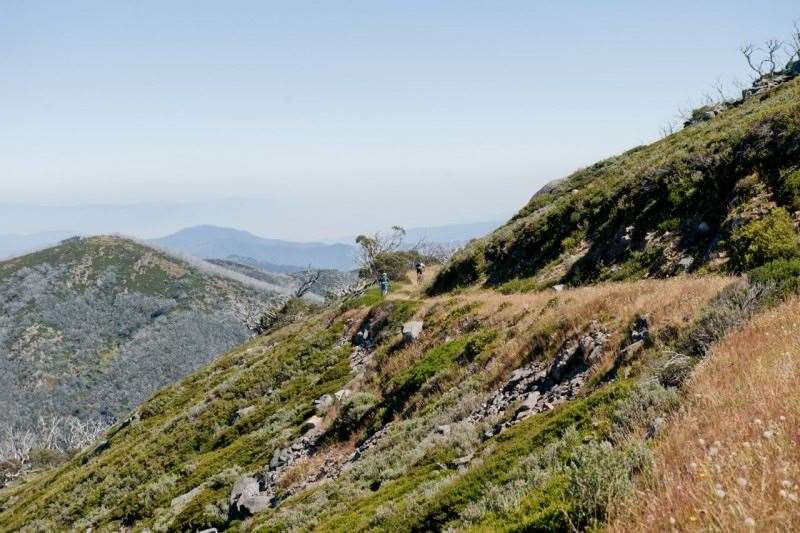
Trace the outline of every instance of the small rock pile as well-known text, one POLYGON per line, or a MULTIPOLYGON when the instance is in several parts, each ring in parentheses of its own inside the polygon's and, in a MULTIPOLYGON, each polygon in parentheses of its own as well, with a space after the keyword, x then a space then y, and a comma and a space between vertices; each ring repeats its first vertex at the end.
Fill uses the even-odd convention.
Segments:
POLYGON ((300 460, 310 457, 316 450, 319 439, 322 435, 322 418, 318 416, 313 416, 303 426, 310 427, 303 436, 297 439, 285 448, 275 450, 271 460, 262 472, 261 481, 252 476, 245 476, 235 483, 230 496, 229 518, 234 519, 250 516, 275 506, 278 502, 277 493, 277 483, 286 470, 300 460))
POLYGON ((751 98, 768 92, 793 79, 800 76, 800 61, 795 61, 790 63, 782 70, 772 73, 763 75, 754 81, 752 86, 742 91, 742 97, 739 99, 721 102, 703 106, 693 111, 690 118, 683 123, 685 127, 711 120, 712 119, 726 110, 739 105, 751 98))
POLYGON ((377 445, 378 441, 388 433, 393 423, 389 422, 363 442, 348 458, 345 462, 345 466, 353 463, 360 459, 366 451, 377 445))
POLYGON ((371 358, 373 351, 368 349, 364 345, 353 346, 350 356, 350 367, 357 373, 362 373, 365 369, 371 358))
POLYGON ((786 69, 772 74, 765 75, 757 79, 750 88, 746 89, 741 93, 744 100, 769 91, 788 81, 789 81, 800 75, 800 62, 795 62, 788 65, 786 69))
POLYGON ((607 332, 597 323, 593 323, 589 332, 565 344, 552 363, 537 361, 514 371, 500 389, 486 402, 470 415, 469 421, 478 422, 490 416, 505 413, 512 406, 517 406, 514 414, 505 421, 488 430, 485 435, 488 439, 506 428, 534 414, 548 410, 561 403, 575 398, 585 381, 588 370, 602 355, 604 345, 608 338, 607 332))

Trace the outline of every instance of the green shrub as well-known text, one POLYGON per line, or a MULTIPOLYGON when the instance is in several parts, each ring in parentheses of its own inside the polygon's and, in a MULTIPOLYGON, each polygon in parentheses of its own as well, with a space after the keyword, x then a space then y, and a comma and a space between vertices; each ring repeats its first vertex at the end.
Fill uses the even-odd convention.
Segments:
POLYGON ((779 177, 779 189, 784 201, 790 205, 795 210, 800 209, 800 166, 782 171, 779 177))
POLYGON ((784 297, 790 294, 796 293, 800 288, 800 259, 780 259, 766 264, 762 266, 752 270, 748 273, 752 282, 766 285, 773 284, 776 286, 776 294, 780 297, 784 297))
POLYGON ((497 288, 498 291, 503 294, 524 293, 536 291, 546 288, 546 286, 539 282, 536 277, 529 277, 525 278, 516 278, 504 283, 497 288))
POLYGON ((486 266, 486 262, 483 250, 476 245, 474 245, 458 253, 439 273, 428 290, 429 295, 435 295, 450 291, 457 288, 472 284, 480 280, 484 273, 486 266))
POLYGON ((345 438, 354 432, 365 418, 379 402, 379 398, 375 394, 368 392, 357 392, 343 403, 339 410, 338 415, 332 426, 332 432, 341 439, 345 438))
POLYGON ((571 521, 582 529, 586 526, 595 526, 600 524, 611 505, 621 500, 633 490, 632 477, 649 465, 651 460, 648 448, 641 442, 636 442, 623 446, 614 447, 608 442, 590 442, 575 451, 568 469, 570 481, 566 491, 566 496, 573 504, 571 521))
POLYGON ((795 229, 792 218, 784 208, 774 208, 762 219, 753 221, 735 230, 730 237, 729 244, 731 248, 733 267, 739 271, 751 269, 779 259, 790 259, 800 256, 800 237, 795 229))
MULTIPOLYGON (((406 273, 414 267, 415 263, 420 261, 430 264, 437 262, 434 258, 426 256, 415 250, 401 250, 381 253, 375 257, 373 267, 378 273, 386 272, 391 280, 401 280, 405 279, 406 273)), ((368 278, 373 275, 372 271, 363 268, 358 274, 363 278, 368 278)))
POLYGON ((345 300, 342 304, 341 309, 344 311, 361 307, 372 307, 382 302, 383 300, 380 289, 376 286, 365 291, 362 295, 345 300))
POLYGON ((693 356, 700 357, 705 356, 711 345, 722 337, 729 331, 745 321, 773 298, 775 293, 775 285, 771 283, 738 283, 725 288, 713 301, 708 307, 706 312, 682 335, 682 339, 678 343, 678 348, 680 352, 693 356))

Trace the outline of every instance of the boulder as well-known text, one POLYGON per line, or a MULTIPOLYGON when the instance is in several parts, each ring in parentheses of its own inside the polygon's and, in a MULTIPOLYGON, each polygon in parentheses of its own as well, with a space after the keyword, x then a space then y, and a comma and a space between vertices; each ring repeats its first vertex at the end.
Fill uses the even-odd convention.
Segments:
POLYGON ((267 494, 259 494, 251 496, 239 500, 238 507, 239 512, 244 516, 253 515, 271 508, 272 506, 273 498, 267 494))
POLYGON ((314 401, 315 408, 318 415, 324 415, 332 407, 335 402, 334 395, 326 394, 314 401))
POLYGON ((565 289, 565 285, 563 284, 557 284, 552 286, 553 290, 557 292, 561 292, 565 289))
POLYGON ((423 321, 408 321, 402 325, 402 331, 403 339, 408 342, 415 340, 420 336, 423 330, 423 321))
POLYGON ((293 459, 293 455, 289 447, 284 449, 276 449, 270 461, 269 466, 269 470, 274 470, 284 465, 289 463, 293 459))
POLYGON ((540 392, 536 391, 531 391, 525 398, 520 405, 516 413, 516 419, 519 420, 528 416, 534 412, 541 396, 540 392))
POLYGON ((246 416, 256 410, 256 406, 252 405, 240 409, 236 411, 236 418, 241 418, 246 416))
POLYGON ((661 417, 657 417, 651 421, 647 428, 646 438, 651 439, 657 435, 663 428, 666 424, 665 418, 661 417))
POLYGON ((316 415, 312 416, 303 423, 301 430, 307 434, 310 433, 318 433, 322 432, 323 424, 323 419, 320 417, 316 415))
POLYGON ((686 256, 682 257, 678 263, 678 265, 686 269, 690 268, 694 261, 693 257, 686 256))
POLYGON ((335 400, 340 403, 347 399, 348 398, 353 394, 351 390, 349 389, 343 389, 334 393, 335 400))
POLYGON ((230 505, 235 505, 240 501, 246 498, 252 497, 260 493, 258 481, 254 477, 246 476, 239 479, 233 486, 229 500, 230 505))
POLYGON ((441 425, 436 428, 436 433, 443 436, 448 436, 451 432, 451 426, 448 424, 444 424, 446 425, 441 425))
POLYGON ((542 394, 538 391, 531 391, 525 398, 520 406, 528 410, 533 410, 536 406, 542 394))
POLYGON ((454 468, 458 468, 463 467, 467 465, 472 461, 474 454, 470 452, 470 454, 455 459, 449 464, 454 468))
POLYGON ((504 390, 508 391, 512 390, 521 382, 532 375, 533 375, 534 371, 532 368, 521 368, 513 371, 510 376, 503 389, 504 390))

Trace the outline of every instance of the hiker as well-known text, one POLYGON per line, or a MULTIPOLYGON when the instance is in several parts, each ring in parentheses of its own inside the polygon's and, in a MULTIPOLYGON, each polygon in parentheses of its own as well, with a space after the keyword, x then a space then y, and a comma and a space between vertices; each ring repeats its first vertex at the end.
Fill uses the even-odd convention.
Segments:
POLYGON ((388 274, 384 271, 379 278, 378 281, 380 288, 382 296, 385 297, 388 293, 390 284, 388 274))
POLYGON ((419 261, 415 263, 415 268, 417 276, 417 280, 418 284, 422 283, 423 279, 424 271, 426 267, 426 265, 421 261, 419 261))

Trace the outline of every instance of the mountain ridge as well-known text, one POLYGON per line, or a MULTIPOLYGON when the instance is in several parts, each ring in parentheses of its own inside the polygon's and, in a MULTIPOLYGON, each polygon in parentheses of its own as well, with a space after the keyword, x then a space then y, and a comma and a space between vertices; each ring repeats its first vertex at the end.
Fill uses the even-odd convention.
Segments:
POLYGON ((356 250, 354 246, 342 244, 304 243, 259 237, 243 230, 206 225, 201 225, 183 229, 173 234, 150 241, 158 245, 202 258, 226 259, 230 256, 242 256, 279 265, 282 269, 294 268, 301 270, 309 265, 315 268, 330 268, 340 270, 352 270, 355 265, 354 261, 356 250))

